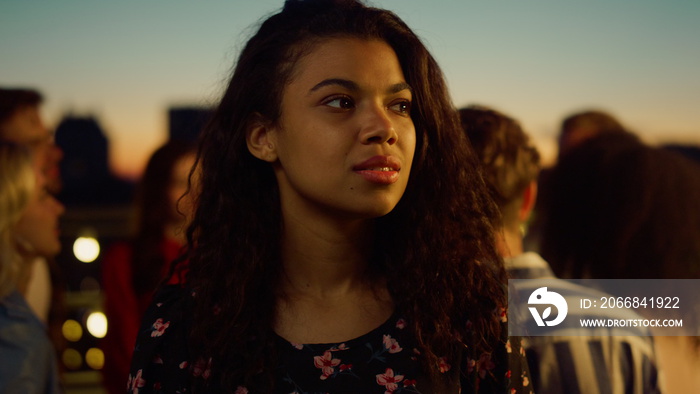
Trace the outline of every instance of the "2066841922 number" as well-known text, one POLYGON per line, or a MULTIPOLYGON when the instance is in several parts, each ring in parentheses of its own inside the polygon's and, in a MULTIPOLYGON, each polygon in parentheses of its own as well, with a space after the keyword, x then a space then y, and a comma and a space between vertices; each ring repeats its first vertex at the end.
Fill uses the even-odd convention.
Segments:
POLYGON ((672 309, 676 309, 680 308, 679 303, 680 302, 679 297, 601 297, 600 299, 602 303, 600 308, 632 308, 636 309, 641 308, 672 309))

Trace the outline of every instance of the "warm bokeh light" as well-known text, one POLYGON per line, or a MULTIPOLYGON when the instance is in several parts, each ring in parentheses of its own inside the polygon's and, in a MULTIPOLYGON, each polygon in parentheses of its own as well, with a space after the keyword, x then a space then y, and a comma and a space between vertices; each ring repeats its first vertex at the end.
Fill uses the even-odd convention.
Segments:
POLYGON ((91 237, 78 237, 74 243, 73 247, 73 251, 76 258, 80 261, 86 263, 90 263, 96 260, 99 255, 100 251, 100 247, 99 243, 95 238, 91 237))
POLYGON ((71 319, 67 319, 62 326, 62 333, 65 339, 71 342, 75 342, 79 341, 82 337, 83 333, 82 327, 79 322, 71 319))
POLYGON ((98 348, 91 348, 86 352, 85 359, 87 365, 91 368, 95 370, 99 370, 103 368, 104 364, 104 354, 102 350, 98 348))
POLYGON ((101 312, 92 312, 88 317, 86 321, 87 331, 93 336, 97 338, 104 338, 107 332, 108 328, 108 324, 106 316, 101 312))
POLYGON ((75 370, 79 369, 82 365, 82 356, 78 351, 74 349, 68 348, 63 353, 61 358, 62 358, 63 363, 67 368, 75 370))

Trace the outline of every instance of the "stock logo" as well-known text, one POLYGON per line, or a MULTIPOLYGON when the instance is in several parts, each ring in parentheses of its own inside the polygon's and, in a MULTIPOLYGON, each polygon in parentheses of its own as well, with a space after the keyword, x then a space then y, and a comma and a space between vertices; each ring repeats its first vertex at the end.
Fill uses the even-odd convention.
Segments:
POLYGON ((547 307, 543 312, 541 317, 536 307, 528 307, 538 326, 555 326, 561 323, 566 317, 568 310, 568 306, 565 299, 558 293, 551 291, 547 291, 547 287, 542 287, 535 290, 529 297, 528 302, 531 305, 552 305, 556 306, 558 313, 555 319, 551 320, 544 320, 551 316, 552 306, 547 307))

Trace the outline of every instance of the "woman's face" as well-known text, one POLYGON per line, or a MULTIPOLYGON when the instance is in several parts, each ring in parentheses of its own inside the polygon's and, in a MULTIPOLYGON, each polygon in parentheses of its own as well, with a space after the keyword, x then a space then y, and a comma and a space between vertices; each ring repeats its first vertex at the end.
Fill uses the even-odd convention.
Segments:
POLYGON ((395 207, 406 189, 416 144, 415 129, 410 114, 412 95, 393 49, 383 41, 351 38, 334 38, 320 42, 313 50, 298 61, 291 80, 283 91, 280 120, 270 129, 268 142, 274 151, 274 167, 280 190, 283 211, 305 214, 319 212, 349 218, 370 218, 385 215, 395 207))
POLYGON ((61 250, 61 244, 59 238, 59 217, 64 213, 64 208, 46 189, 46 182, 44 177, 41 173, 37 172, 37 184, 28 204, 15 228, 15 235, 24 251, 41 256, 48 257, 53 257, 61 250))

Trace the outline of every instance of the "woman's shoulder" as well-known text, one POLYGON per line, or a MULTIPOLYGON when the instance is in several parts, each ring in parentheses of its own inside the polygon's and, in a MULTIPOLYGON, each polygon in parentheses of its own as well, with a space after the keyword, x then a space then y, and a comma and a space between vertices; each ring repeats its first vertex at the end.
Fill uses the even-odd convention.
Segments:
POLYGON ((58 392, 58 383, 57 368, 55 362, 55 352, 49 339, 46 335, 45 326, 33 313, 23 297, 18 291, 15 290, 0 299, 0 356, 0 392, 31 392, 33 387, 47 387, 48 392, 58 392))
POLYGON ((139 339, 145 336, 147 338, 161 338, 171 326, 182 328, 188 324, 189 317, 192 316, 193 299, 195 294, 193 290, 185 286, 178 284, 162 286, 155 294, 151 303, 143 316, 139 335, 139 339))
POLYGON ((167 285, 158 290, 143 317, 133 354, 128 384, 130 390, 138 389, 140 393, 145 393, 163 390, 169 392, 176 392, 181 389, 187 387, 190 376, 190 371, 188 345, 188 335, 193 303, 194 292, 189 288, 179 285, 167 285))

